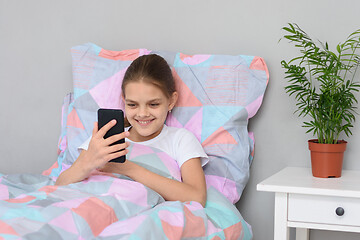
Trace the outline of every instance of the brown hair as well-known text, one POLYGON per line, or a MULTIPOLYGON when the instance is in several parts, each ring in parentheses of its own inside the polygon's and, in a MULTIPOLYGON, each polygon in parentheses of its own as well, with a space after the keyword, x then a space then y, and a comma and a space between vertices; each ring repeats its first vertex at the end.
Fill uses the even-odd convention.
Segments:
POLYGON ((158 55, 154 54, 140 56, 134 60, 128 68, 124 76, 122 84, 122 93, 125 98, 125 88, 128 83, 136 81, 141 81, 152 84, 157 86, 169 99, 176 90, 175 83, 171 70, 165 59, 158 55))
MULTIPOLYGON (((125 98, 125 88, 128 83, 135 82, 143 82, 155 85, 157 87, 163 92, 166 97, 170 98, 176 90, 175 83, 171 70, 168 64, 165 59, 158 55, 154 54, 150 54, 148 55, 144 55, 139 57, 132 62, 128 68, 124 76, 121 88, 123 97, 125 98)), ((131 126, 130 125, 125 115, 125 127, 131 126)))

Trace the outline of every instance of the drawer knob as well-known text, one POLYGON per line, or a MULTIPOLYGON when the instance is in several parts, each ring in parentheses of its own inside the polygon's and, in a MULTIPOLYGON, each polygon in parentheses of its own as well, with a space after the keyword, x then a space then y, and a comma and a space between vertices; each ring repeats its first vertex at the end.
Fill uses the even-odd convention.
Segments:
POLYGON ((344 210, 342 207, 340 207, 336 208, 336 211, 335 211, 338 216, 343 216, 345 211, 344 210))

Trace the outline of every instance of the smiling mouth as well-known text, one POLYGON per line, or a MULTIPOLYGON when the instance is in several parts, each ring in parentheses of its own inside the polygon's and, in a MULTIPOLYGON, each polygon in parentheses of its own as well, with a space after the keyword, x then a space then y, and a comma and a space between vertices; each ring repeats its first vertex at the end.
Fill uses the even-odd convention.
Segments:
POLYGON ((141 120, 137 120, 137 122, 141 125, 146 125, 151 124, 149 123, 153 121, 151 120, 147 120, 145 121, 141 120))

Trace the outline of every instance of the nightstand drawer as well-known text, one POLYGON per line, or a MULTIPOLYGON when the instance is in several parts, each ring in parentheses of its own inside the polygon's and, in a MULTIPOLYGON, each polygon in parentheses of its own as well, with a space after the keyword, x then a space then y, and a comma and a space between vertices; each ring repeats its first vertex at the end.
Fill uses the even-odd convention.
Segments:
POLYGON ((289 194, 288 203, 288 221, 300 222, 304 222, 324 224, 335 224, 353 226, 360 226, 360 199, 358 198, 337 197, 327 196, 310 195, 300 194, 289 194), (341 207, 343 210, 343 216, 338 216, 336 212, 337 208, 340 215, 341 213, 341 207))

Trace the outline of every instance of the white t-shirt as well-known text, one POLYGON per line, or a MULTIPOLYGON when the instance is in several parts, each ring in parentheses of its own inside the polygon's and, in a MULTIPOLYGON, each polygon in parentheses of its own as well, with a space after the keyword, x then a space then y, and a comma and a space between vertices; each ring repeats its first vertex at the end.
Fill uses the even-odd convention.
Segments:
MULTIPOLYGON (((200 143, 196 137, 189 131, 183 128, 168 127, 165 124, 160 134, 154 138, 147 141, 141 142, 134 142, 135 143, 157 148, 158 149, 166 153, 178 162, 179 167, 181 167, 183 163, 190 159, 200 157, 202 165, 203 166, 209 161, 208 157, 200 143)), ((81 149, 87 150, 91 139, 91 136, 78 148, 81 149)), ((127 139, 125 140, 129 142, 133 142, 133 141, 127 139)))

